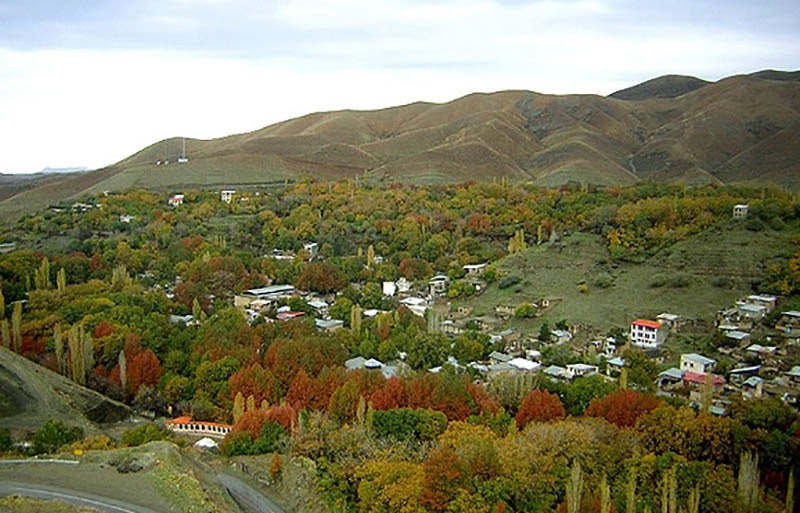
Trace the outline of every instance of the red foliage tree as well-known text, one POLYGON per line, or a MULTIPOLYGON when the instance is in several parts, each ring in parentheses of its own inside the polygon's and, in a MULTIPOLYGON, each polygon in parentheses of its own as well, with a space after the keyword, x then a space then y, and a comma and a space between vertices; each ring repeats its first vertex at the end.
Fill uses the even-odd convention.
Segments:
POLYGON ((620 427, 633 427, 639 417, 655 409, 661 405, 661 401, 651 395, 643 394, 629 389, 619 390, 601 398, 594 398, 585 410, 584 415, 592 417, 603 417, 608 421, 620 427))
POLYGON ((370 398, 372 405, 375 410, 387 410, 399 408, 407 404, 404 382, 399 378, 393 376, 384 383, 383 387, 373 392, 370 398))
POLYGON ((330 264, 323 262, 311 262, 306 264, 297 279, 295 285, 298 289, 323 293, 329 293, 338 291, 344 288, 347 283, 347 279, 344 273, 338 268, 330 264))
POLYGON ((291 405, 285 404, 283 405, 275 405, 266 410, 266 419, 280 424, 285 428, 287 432, 291 433, 292 427, 296 423, 297 414, 296 410, 291 405))
POLYGON ((115 326, 107 321, 102 321, 94 328, 94 335, 95 339, 101 339, 115 332, 115 326))
POLYGON ((243 432, 248 434, 253 441, 258 438, 265 423, 268 419, 267 410, 255 409, 242 414, 234 426, 232 432, 235 433, 243 432))
POLYGON ((305 371, 301 369, 295 376, 290 385, 286 395, 286 401, 291 405, 298 410, 306 409, 314 395, 314 384, 305 371))
POLYGON ((432 374, 428 373, 409 381, 406 385, 407 406, 411 408, 427 408, 442 412, 447 416, 448 420, 463 420, 475 410, 475 405, 468 390, 469 378, 440 374, 432 374))
POLYGON ((132 360, 128 360, 127 367, 127 375, 131 390, 134 394, 141 385, 155 385, 163 374, 163 372, 159 361, 153 350, 147 349, 138 353, 132 360))
POLYGON ((276 379, 268 369, 264 369, 259 363, 253 363, 252 365, 242 368, 229 377, 230 399, 235 398, 236 394, 240 392, 246 398, 252 395, 255 399, 255 403, 259 406, 264 399, 271 403, 277 402, 280 398, 280 387, 276 379))
POLYGON ((430 511, 445 511, 461 485, 465 474, 461 460, 454 450, 446 446, 435 449, 428 457, 423 464, 423 469, 426 481, 419 501, 430 511))
POLYGON ((518 429, 523 429, 529 422, 534 421, 545 422, 558 419, 563 419, 566 414, 563 404, 557 395, 537 389, 532 391, 522 400, 516 416, 516 422, 518 429))

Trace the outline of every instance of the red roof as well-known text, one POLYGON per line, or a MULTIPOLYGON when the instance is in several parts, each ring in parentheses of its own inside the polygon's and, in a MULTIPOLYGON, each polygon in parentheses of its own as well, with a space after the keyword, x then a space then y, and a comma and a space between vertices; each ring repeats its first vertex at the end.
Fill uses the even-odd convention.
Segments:
POLYGON ((173 419, 169 419, 165 420, 165 424, 171 425, 186 424, 191 424, 211 426, 224 427, 222 428, 232 429, 233 426, 227 424, 223 424, 214 422, 204 421, 194 421, 191 417, 187 416, 183 416, 173 419))
POLYGON ((660 328, 662 325, 660 322, 641 319, 638 319, 634 321, 633 320, 632 325, 641 326, 656 329, 660 328))
MULTIPOLYGON (((699 384, 704 384, 706 379, 706 374, 702 373, 697 373, 689 371, 686 371, 683 376, 683 380, 689 382, 699 384)), ((721 376, 713 375, 712 382, 713 385, 721 385, 725 383, 725 379, 721 376)))
POLYGON ((282 312, 277 314, 276 317, 279 320, 283 321, 298 318, 304 316, 306 312, 297 312, 292 311, 288 312, 282 312))

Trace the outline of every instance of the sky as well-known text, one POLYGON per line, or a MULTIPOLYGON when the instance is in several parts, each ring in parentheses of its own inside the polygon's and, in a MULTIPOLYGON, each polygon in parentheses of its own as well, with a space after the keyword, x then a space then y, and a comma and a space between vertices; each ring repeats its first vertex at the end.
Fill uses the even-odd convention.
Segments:
POLYGON ((102 167, 118 161, 155 142, 172 136, 208 139, 256 129, 311 112, 344 109, 374 109, 420 101, 446 102, 473 92, 523 89, 552 94, 607 94, 663 74, 685 74, 711 80, 765 69, 800 70, 800 3, 796 0, 686 0, 664 1, 620 0, 193 0, 0 0, 0 173, 38 172, 46 167, 102 167))

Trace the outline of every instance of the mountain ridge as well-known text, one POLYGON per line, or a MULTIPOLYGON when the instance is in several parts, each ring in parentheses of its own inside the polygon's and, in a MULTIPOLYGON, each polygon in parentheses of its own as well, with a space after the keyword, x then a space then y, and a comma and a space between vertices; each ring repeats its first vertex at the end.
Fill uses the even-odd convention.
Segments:
POLYGON ((248 132, 209 140, 185 139, 187 162, 178 164, 183 138, 171 138, 151 144, 108 168, 72 175, 55 176, 5 195, 0 192, 0 213, 21 214, 31 202, 40 206, 85 194, 138 187, 157 190, 175 190, 191 187, 244 187, 307 178, 335 180, 360 176, 371 180, 425 184, 504 178, 546 186, 557 186, 572 181, 604 185, 625 185, 645 180, 687 184, 720 183, 774 184, 800 189, 798 151, 790 136, 800 128, 800 72, 764 71, 709 82, 693 77, 666 75, 608 95, 553 95, 521 90, 472 93, 445 103, 417 102, 375 110, 342 110, 312 113, 248 132), (23 203, 14 210, 8 202, 23 203))

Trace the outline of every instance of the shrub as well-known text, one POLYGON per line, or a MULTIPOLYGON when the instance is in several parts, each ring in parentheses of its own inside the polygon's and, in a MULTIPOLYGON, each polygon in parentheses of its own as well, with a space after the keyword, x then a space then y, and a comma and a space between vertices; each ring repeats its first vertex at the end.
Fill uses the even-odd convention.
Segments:
POLYGON ((69 446, 69 450, 73 452, 77 450, 83 451, 96 450, 109 450, 114 448, 114 443, 107 435, 92 435, 75 442, 69 446))
POLYGON ((38 430, 34 434, 32 440, 32 449, 34 454, 51 453, 63 446, 79 440, 83 437, 83 429, 79 427, 67 427, 61 421, 50 419, 38 430))
POLYGON ((13 442, 9 430, 5 428, 0 428, 0 453, 7 452, 11 450, 13 446, 13 442))
POLYGON ((121 438, 121 444, 124 446, 139 446, 153 441, 166 440, 172 441, 174 437, 170 431, 163 427, 152 423, 148 423, 128 430, 124 432, 121 438))
POLYGON ((503 278, 498 282, 498 286, 500 289, 504 289, 520 283, 521 279, 519 276, 514 275, 510 275, 503 278))
POLYGON ((520 318, 533 318, 536 314, 536 307, 530 303, 522 303, 515 308, 514 312, 514 316, 520 318))

